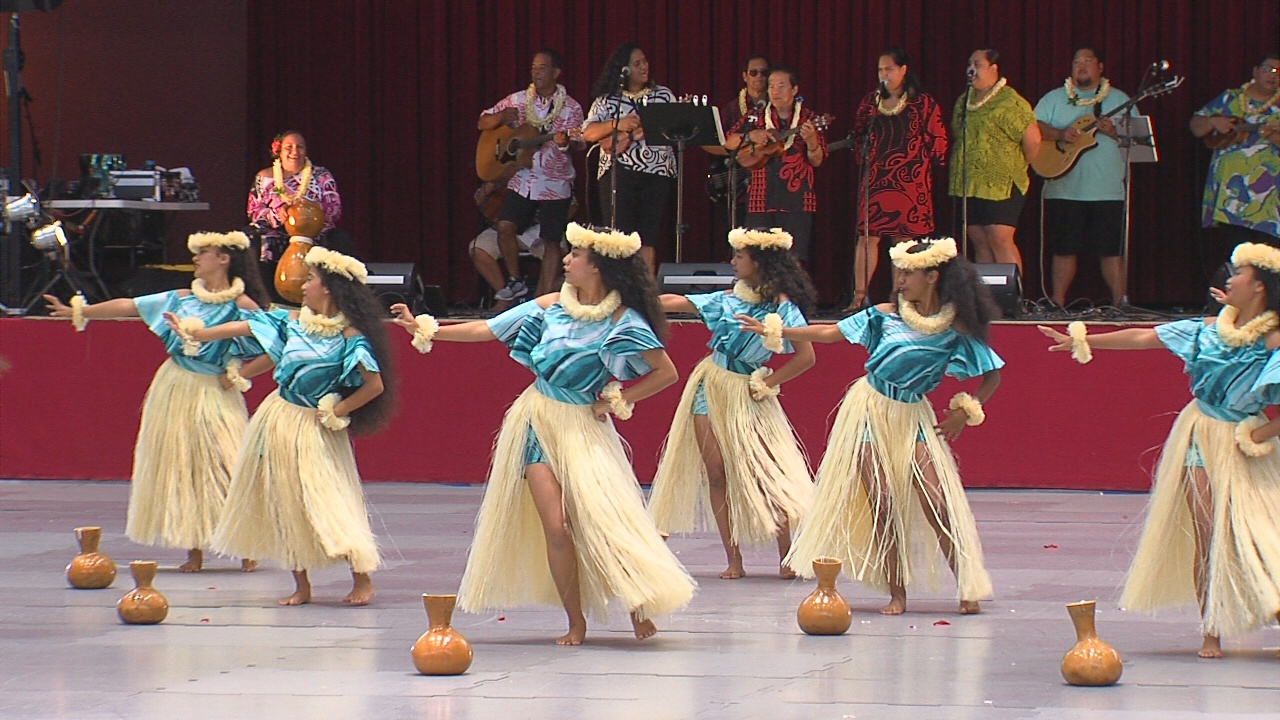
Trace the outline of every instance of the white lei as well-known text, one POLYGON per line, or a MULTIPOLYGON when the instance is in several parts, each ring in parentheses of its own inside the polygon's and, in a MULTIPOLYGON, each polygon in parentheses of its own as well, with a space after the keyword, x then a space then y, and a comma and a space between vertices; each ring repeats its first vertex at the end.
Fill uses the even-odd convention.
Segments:
MULTIPOLYGON (((789 130, 793 130, 799 126, 802 113, 802 101, 795 103, 791 120, 789 130)), ((775 130, 779 128, 773 123, 773 117, 774 113, 770 108, 766 108, 764 112, 766 129, 775 130)), ((789 150, 792 146, 795 140, 796 135, 792 134, 786 141, 784 145, 784 150, 789 150)))
POLYGON ((1088 107, 1100 104, 1110 91, 1111 87, 1109 81, 1106 77, 1102 77, 1097 92, 1092 98, 1080 99, 1077 93, 1077 89, 1072 78, 1069 77, 1065 79, 1064 87, 1069 104, 1073 106, 1088 107))
POLYGON ((274 192, 283 199, 286 205, 293 203, 304 197, 309 187, 312 175, 312 164, 309 157, 298 175, 299 181, 299 187, 297 193, 291 193, 286 190, 281 161, 278 157, 273 163, 273 178, 275 186, 274 192))
POLYGON ((567 93, 564 87, 558 83, 552 96, 550 110, 541 122, 536 121, 535 107, 538 95, 532 82, 525 91, 525 122, 541 128, 551 124, 559 117, 567 101, 567 93))
POLYGON ((1249 89, 1253 84, 1253 80, 1241 86, 1240 90, 1242 99, 1241 106, 1244 112, 1252 117, 1260 117, 1270 108, 1280 100, 1280 89, 1275 93, 1260 107, 1252 111, 1248 111, 1248 101, 1260 102, 1247 95, 1249 89))
POLYGON ((752 305, 759 304, 764 300, 757 290, 741 279, 735 282, 732 291, 733 295, 739 299, 752 305))
POLYGON ((639 91, 622 90, 622 95, 631 100, 638 100, 648 96, 651 92, 653 88, 646 86, 639 91))
POLYGON ((973 93, 972 87, 967 91, 966 108, 971 111, 976 110, 982 107, 1001 91, 1007 84, 1007 79, 1002 77, 998 80, 985 97, 975 103, 968 99, 972 97, 973 93))
POLYGON ((940 333, 950 328, 954 320, 956 312, 952 304, 944 305, 938 313, 927 317, 920 314, 913 303, 899 296, 898 301, 898 312, 903 321, 914 330, 923 335, 932 335, 940 333))
POLYGON ((744 86, 740 91, 738 95, 738 107, 740 112, 740 116, 745 116, 748 114, 746 102, 747 94, 747 90, 744 86))
POLYGON ((233 301, 244 293, 245 288, 242 278, 235 277, 228 288, 220 291, 211 291, 207 289, 205 281, 200 278, 194 279, 191 286, 191 293, 202 302, 212 304, 220 304, 233 301))
POLYGON ((879 99, 876 104, 877 111, 884 116, 895 116, 901 113, 907 105, 908 96, 904 88, 904 90, 895 108, 890 109, 886 109, 884 105, 884 98, 879 99))
POLYGON ((1234 325, 1239 313, 1239 309, 1231 305, 1224 305, 1215 324, 1220 339, 1227 345, 1233 347, 1244 347, 1249 346, 1268 333, 1280 326, 1280 318, 1275 311, 1269 310, 1257 316, 1239 328, 1234 325))
POLYGON ((588 322, 597 322, 611 316, 621 305, 621 297, 617 290, 611 290, 600 303, 592 305, 585 305, 579 301, 577 288, 566 282, 561 287, 559 302, 569 316, 576 320, 588 322))
POLYGON ((344 314, 340 312, 335 316, 331 317, 315 313, 308 307, 304 305, 299 312, 298 320, 303 330, 308 334, 326 337, 333 337, 343 332, 349 324, 344 314))

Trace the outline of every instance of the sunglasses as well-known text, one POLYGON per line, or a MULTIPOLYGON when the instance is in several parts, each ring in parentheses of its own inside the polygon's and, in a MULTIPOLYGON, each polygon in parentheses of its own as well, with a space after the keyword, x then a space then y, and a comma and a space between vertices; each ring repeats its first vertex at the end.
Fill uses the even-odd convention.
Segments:
POLYGON ((752 77, 764 76, 769 73, 769 69, 762 69, 755 68, 747 70, 747 74, 752 77))

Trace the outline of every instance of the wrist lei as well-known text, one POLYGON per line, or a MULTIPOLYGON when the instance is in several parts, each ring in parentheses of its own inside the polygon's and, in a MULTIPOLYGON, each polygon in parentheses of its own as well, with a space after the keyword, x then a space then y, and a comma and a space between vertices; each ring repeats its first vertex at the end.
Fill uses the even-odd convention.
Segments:
POLYGON ((980 402, 974 397, 968 393, 962 391, 951 398, 949 405, 949 410, 961 410, 967 415, 966 424, 970 426, 974 426, 981 425, 985 420, 985 412, 980 402))
POLYGON ((769 313, 763 318, 764 331, 762 336, 763 340, 762 343, 765 349, 775 353, 779 353, 783 351, 784 347, 782 334, 784 329, 782 318, 778 313, 769 313))
POLYGON ((1087 328, 1083 322, 1075 321, 1068 325, 1067 329, 1070 337, 1072 346, 1071 353, 1072 358, 1080 364, 1088 364, 1093 358, 1092 351, 1087 339, 1087 328))
POLYGON ((764 382, 764 378, 770 376, 773 372, 772 368, 764 367, 760 367, 751 373, 748 382, 749 391, 752 399, 758 402, 770 397, 776 397, 780 392, 780 386, 775 386, 771 387, 764 382))
POLYGON ((202 341, 195 339, 193 333, 206 327, 201 318, 194 316, 188 316, 180 319, 175 332, 181 341, 183 355, 194 358, 199 352, 202 346, 202 341))
POLYGON ((424 354, 430 352, 433 346, 432 340, 439 330, 440 324, 431 314, 422 314, 415 317, 417 327, 412 337, 411 344, 420 353, 424 354))
POLYGON ((334 407, 343 398, 337 393, 329 393, 321 398, 317 406, 320 423, 326 428, 335 432, 345 430, 350 424, 351 420, 349 416, 337 416, 334 412, 334 407))
POLYGON ((242 365, 241 361, 237 359, 231 359, 226 364, 225 369, 225 373, 233 388, 241 393, 247 392, 252 386, 252 382, 248 379, 243 377, 240 373, 242 365))
POLYGON ((634 403, 627 402, 622 397, 622 387, 619 382, 614 381, 607 384, 600 394, 601 398, 609 403, 612 414, 616 416, 619 420, 624 421, 631 418, 634 410, 634 403))
POLYGON ((76 332, 83 332, 87 326, 88 320, 84 315, 84 310, 86 306, 86 301, 85 297, 82 293, 78 292, 70 298, 70 305, 72 313, 71 318, 71 322, 76 332))
POLYGON ((1250 457, 1262 457, 1273 451, 1274 443, 1265 441, 1261 443, 1255 442, 1252 438, 1252 431, 1268 423, 1264 417, 1252 416, 1237 423, 1235 430, 1235 442, 1243 454, 1250 457))

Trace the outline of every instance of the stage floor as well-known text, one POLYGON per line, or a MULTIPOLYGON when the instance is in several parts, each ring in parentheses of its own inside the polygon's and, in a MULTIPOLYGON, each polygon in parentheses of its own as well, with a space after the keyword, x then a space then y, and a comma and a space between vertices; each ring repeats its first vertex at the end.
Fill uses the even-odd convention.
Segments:
POLYGON ((749 551, 747 579, 731 582, 716 578, 725 563, 713 534, 671 538, 673 548, 701 585, 689 608, 658 620, 661 633, 643 644, 633 640, 624 614, 594 626, 580 649, 557 648, 551 641, 563 631, 563 614, 555 609, 529 609, 489 615, 455 614, 454 624, 473 644, 476 659, 468 673, 454 678, 416 675, 408 651, 427 624, 419 594, 454 592, 461 575, 481 487, 387 483, 365 486, 388 567, 374 576, 379 594, 370 608, 341 607, 350 576, 338 568, 314 573, 316 604, 281 609, 273 602, 293 589, 288 572, 267 568, 245 576, 232 561, 213 559, 198 576, 175 571, 185 553, 132 546, 122 535, 129 486, 118 482, 0 482, 0 653, 8 659, 0 689, 0 718, 218 718, 277 716, 321 718, 604 718, 772 720, 776 718, 1125 718, 1276 717, 1277 635, 1273 629, 1226 641, 1227 660, 1199 661, 1196 615, 1193 609, 1153 618, 1118 612, 1115 603, 1138 531, 1146 495, 1028 490, 970 492, 997 593, 978 616, 958 616, 950 587, 911 600, 908 614, 886 618, 875 611, 885 600, 843 579, 839 589, 855 608, 854 625, 845 637, 807 637, 797 629, 794 611, 813 583, 779 580, 772 551, 749 551), (1080 689, 1063 684, 1058 662, 1076 640, 1064 604, 1083 599, 1099 600, 1098 631, 1127 661, 1119 686, 1080 689), (158 559, 162 567, 155 584, 171 602, 169 617, 159 626, 126 626, 117 619, 113 604, 131 587, 126 564, 132 559, 158 559), (62 569, 75 553, 74 526, 102 525, 104 549, 123 569, 110 590, 68 589, 62 569))

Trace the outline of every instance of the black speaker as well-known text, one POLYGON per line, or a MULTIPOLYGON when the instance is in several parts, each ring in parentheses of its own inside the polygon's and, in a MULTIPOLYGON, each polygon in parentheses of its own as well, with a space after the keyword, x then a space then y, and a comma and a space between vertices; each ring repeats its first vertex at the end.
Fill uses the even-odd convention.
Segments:
POLYGON ((733 267, 727 263, 663 263, 659 266, 658 281, 660 291, 684 294, 713 292, 731 288, 735 281, 733 267))
POLYGON ((975 265, 982 282, 987 285, 997 305, 1006 319, 1017 319, 1021 313, 1022 287, 1020 273, 1016 264, 1010 263, 980 263, 975 265))
POLYGON ((366 284, 378 297, 385 307, 397 303, 405 303, 416 315, 425 312, 424 295, 424 286, 414 263, 365 263, 368 274, 366 284))

